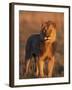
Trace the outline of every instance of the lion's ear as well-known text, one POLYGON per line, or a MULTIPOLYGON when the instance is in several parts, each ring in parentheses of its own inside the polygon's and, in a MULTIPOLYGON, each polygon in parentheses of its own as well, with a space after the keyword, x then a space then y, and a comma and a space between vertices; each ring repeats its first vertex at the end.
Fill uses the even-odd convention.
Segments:
POLYGON ((41 24, 41 27, 43 27, 43 24, 41 24))
POLYGON ((41 24, 40 27, 40 33, 42 33, 43 29, 43 24, 41 24))
POLYGON ((41 31, 43 28, 43 24, 41 24, 41 31))

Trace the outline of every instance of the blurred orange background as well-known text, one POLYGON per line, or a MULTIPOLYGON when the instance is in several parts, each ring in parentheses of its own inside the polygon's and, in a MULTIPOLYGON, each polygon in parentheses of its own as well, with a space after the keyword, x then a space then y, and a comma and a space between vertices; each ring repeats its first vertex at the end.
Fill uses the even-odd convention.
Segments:
POLYGON ((55 55, 56 59, 56 63, 54 72, 52 73, 54 73, 54 77, 57 77, 64 76, 64 13, 57 13, 47 12, 43 12, 27 11, 20 11, 19 14, 19 58, 20 64, 19 68, 20 66, 19 70, 20 74, 19 72, 20 79, 26 78, 24 77, 25 69, 25 64, 24 66, 25 62, 25 48, 27 40, 29 37, 30 36, 35 33, 39 33, 41 28, 41 24, 45 22, 50 20, 51 21, 55 22, 56 23, 57 33, 57 50, 55 55))

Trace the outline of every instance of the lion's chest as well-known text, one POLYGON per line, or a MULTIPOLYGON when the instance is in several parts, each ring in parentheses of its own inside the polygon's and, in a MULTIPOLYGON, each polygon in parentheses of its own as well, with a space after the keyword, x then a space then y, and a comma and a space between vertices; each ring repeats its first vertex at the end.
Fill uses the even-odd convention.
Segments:
POLYGON ((41 50, 40 58, 44 59, 47 58, 51 58, 52 56, 52 45, 45 44, 42 51, 41 50))

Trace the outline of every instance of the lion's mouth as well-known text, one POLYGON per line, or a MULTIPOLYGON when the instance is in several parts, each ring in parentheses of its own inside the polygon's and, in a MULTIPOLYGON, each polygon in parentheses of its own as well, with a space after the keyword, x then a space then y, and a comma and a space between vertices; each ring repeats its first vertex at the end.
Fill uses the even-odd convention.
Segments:
POLYGON ((47 40, 51 40, 51 38, 49 37, 44 37, 45 42, 47 40))

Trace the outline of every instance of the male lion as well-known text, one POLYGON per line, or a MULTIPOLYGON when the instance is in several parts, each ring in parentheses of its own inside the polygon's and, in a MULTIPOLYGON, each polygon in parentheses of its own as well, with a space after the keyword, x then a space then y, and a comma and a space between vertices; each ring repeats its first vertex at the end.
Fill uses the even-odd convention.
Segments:
POLYGON ((36 77, 40 76, 38 77, 44 77, 44 64, 46 60, 48 60, 47 67, 48 67, 47 71, 48 69, 47 74, 48 72, 48 77, 52 77, 52 74, 55 60, 54 51, 54 44, 56 40, 56 24, 55 23, 51 21, 48 21, 46 22, 41 25, 41 29, 40 34, 37 34, 33 35, 30 37, 29 38, 26 45, 26 56, 25 56, 27 64, 26 65, 26 73, 28 73, 29 65, 31 58, 34 57, 35 62, 36 66, 35 64, 36 68, 36 74, 35 72, 36 77))

